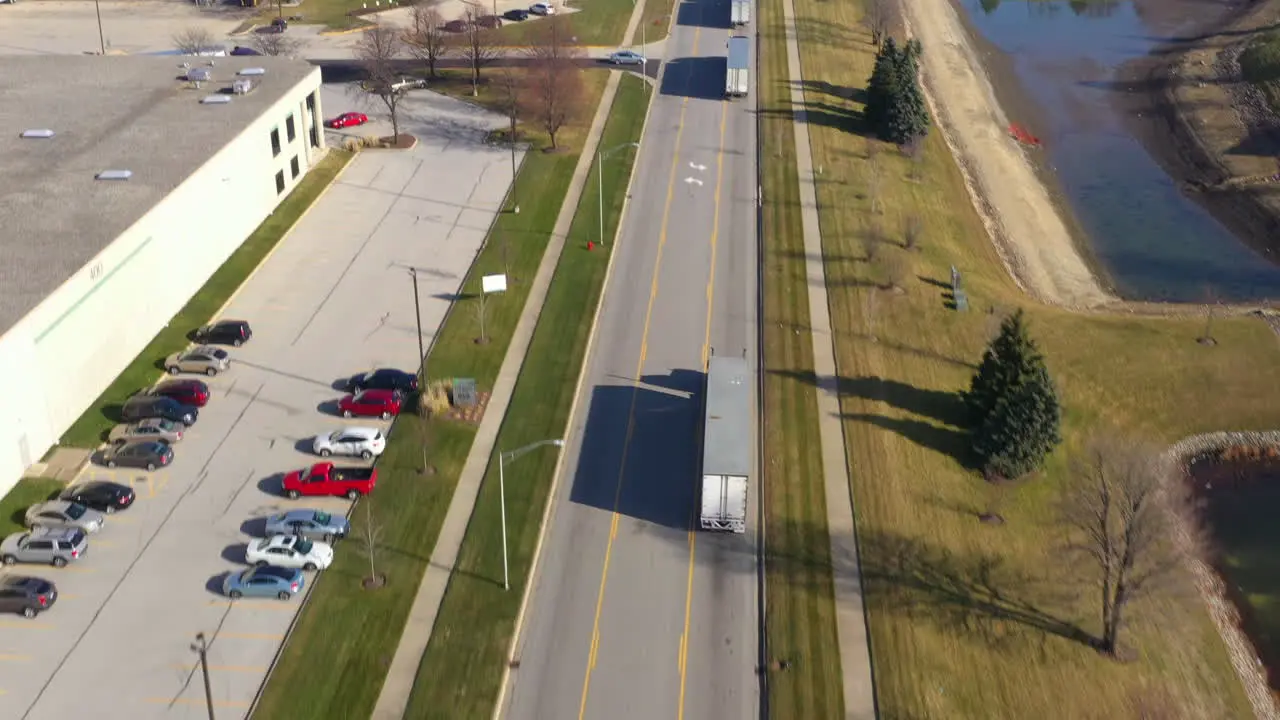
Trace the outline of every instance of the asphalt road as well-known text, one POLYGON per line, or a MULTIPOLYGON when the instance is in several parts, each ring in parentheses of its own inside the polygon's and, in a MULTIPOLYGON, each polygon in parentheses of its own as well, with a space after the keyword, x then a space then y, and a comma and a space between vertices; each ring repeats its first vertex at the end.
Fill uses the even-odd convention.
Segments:
MULTIPOLYGON (((759 715, 755 523, 744 536, 690 532, 696 521, 705 363, 709 352, 755 357, 756 185, 753 100, 722 100, 729 6, 721 0, 682 3, 656 100, 641 145, 636 178, 579 405, 554 510, 507 697, 506 716, 517 720, 570 717, 651 720, 658 718, 751 718, 759 715)), ((752 487, 752 514, 760 493, 752 487)))

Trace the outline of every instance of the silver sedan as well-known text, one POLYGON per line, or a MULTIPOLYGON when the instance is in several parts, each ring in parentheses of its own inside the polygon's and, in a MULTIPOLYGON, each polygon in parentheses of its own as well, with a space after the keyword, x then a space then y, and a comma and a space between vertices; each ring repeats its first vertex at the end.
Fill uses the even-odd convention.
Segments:
POLYGON ((149 418, 130 424, 120 425, 112 429, 108 439, 113 444, 120 442, 132 440, 162 440, 170 444, 180 441, 184 437, 185 424, 162 418, 149 418))
POLYGON ((87 533, 95 533, 103 527, 105 515, 98 511, 90 509, 78 503, 61 500, 55 500, 31 506, 26 512, 25 522, 28 527, 58 529, 80 529, 87 533))

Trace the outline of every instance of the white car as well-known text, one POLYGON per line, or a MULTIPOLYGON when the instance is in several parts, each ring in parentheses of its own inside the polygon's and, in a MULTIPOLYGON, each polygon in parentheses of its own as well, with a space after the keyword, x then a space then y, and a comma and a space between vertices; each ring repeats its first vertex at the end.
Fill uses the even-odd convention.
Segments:
POLYGON ((313 441, 313 451, 322 457, 333 455, 358 456, 367 460, 382 454, 386 444, 385 436, 377 428, 359 427, 347 427, 331 433, 317 435, 313 441))
POLYGON ((529 12, 535 15, 547 16, 556 14, 555 8, 552 4, 540 2, 534 4, 529 7, 529 12))
POLYGON ((608 61, 613 64, 618 65, 641 65, 645 64, 645 57, 639 53, 628 50, 621 50, 613 53, 609 55, 608 61))
POLYGON ((290 568, 301 568, 307 570, 323 569, 328 567, 333 559, 333 548, 325 543, 312 541, 298 536, 277 535, 269 538, 254 541, 246 548, 246 560, 250 565, 290 568))

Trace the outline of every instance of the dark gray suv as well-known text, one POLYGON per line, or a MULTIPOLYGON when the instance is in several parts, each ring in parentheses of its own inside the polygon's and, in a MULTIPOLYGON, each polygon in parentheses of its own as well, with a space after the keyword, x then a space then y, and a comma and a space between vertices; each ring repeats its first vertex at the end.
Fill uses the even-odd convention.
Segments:
POLYGON ((193 406, 183 404, 167 397, 138 394, 127 400, 121 409, 122 419, 126 422, 132 422, 149 418, 161 418, 182 423, 188 426, 193 425, 198 417, 198 409, 193 406))

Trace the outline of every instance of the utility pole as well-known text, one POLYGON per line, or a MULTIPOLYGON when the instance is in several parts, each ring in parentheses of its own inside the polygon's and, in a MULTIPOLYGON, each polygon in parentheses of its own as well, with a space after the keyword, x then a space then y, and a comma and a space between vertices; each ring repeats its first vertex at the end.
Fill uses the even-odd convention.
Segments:
POLYGON ((207 642, 205 633, 201 632, 196 635, 196 643, 191 644, 192 649, 198 654, 202 672, 209 720, 215 720, 210 678, 207 661, 207 642))
POLYGON ((423 341, 420 307, 418 280, 416 267, 410 267, 409 271, 411 275, 413 283, 413 290, 415 310, 415 316, 417 331, 417 339, 419 350, 419 370, 422 376, 421 380, 424 388, 427 384, 426 369, 426 359, 423 341))
POLYGON ((101 17, 99 0, 95 0, 95 10, 96 14, 100 40, 100 53, 105 56, 105 42, 101 17))

